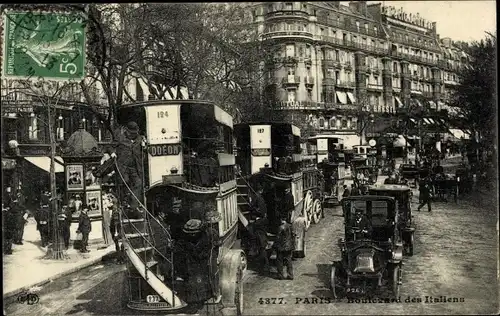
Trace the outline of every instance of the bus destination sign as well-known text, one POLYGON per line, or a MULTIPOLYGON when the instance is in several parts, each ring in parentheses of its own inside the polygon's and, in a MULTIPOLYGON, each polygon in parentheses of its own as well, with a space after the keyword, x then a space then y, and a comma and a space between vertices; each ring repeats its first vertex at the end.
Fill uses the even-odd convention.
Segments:
POLYGON ((149 145, 149 146, 148 150, 150 155, 154 157, 157 156, 168 156, 177 155, 181 153, 181 145, 179 144, 158 144, 154 145, 149 145))

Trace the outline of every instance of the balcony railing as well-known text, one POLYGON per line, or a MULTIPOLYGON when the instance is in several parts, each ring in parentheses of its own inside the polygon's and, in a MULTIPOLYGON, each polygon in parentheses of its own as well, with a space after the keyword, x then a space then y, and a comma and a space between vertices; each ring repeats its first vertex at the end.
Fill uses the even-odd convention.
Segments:
POLYGON ((427 91, 423 91, 422 93, 424 97, 433 97, 433 92, 427 91))
POLYGON ((367 89, 376 90, 383 90, 385 86, 377 84, 373 84, 369 83, 367 86, 367 89))
POLYGON ((354 111, 358 109, 358 106, 355 104, 349 104, 327 103, 323 102, 301 101, 281 101, 276 104, 274 108, 282 110, 347 110, 354 111))
POLYGON ((331 67, 340 68, 341 66, 341 62, 339 60, 329 59, 323 59, 322 61, 322 65, 324 65, 324 67, 331 67))
POLYGON ((305 10, 292 10, 280 9, 282 10, 267 12, 266 14, 266 18, 268 19, 286 17, 292 17, 309 18, 309 14, 310 13, 305 10))
POLYGON ((361 49, 366 51, 375 52, 381 54, 387 54, 389 53, 389 49, 387 48, 375 46, 368 44, 364 44, 357 42, 352 41, 350 40, 346 40, 330 36, 324 35, 318 35, 317 38, 318 40, 333 44, 352 48, 356 48, 361 49))
POLYGON ((334 86, 335 84, 335 79, 333 78, 323 78, 323 82, 322 80, 323 85, 327 85, 334 86))
POLYGON ((328 17, 324 16, 318 16, 317 18, 317 22, 323 24, 346 30, 353 31, 357 33, 365 34, 370 36, 382 38, 384 37, 384 33, 383 31, 379 31, 375 32, 375 30, 371 28, 367 29, 361 26, 358 27, 357 25, 349 23, 337 21, 328 17))
POLYGON ((304 80, 305 85, 314 85, 315 81, 315 78, 311 76, 306 76, 305 75, 304 80))
POLYGON ((261 36, 263 40, 265 40, 273 38, 294 37, 313 39, 313 35, 311 32, 302 30, 281 30, 277 31, 268 31, 262 34, 261 36))
POLYGON ((336 80, 336 85, 337 87, 346 88, 354 88, 356 84, 354 81, 348 81, 336 80))
POLYGON ((298 76, 293 75, 289 75, 282 78, 282 84, 285 85, 298 85, 300 82, 300 77, 298 76))

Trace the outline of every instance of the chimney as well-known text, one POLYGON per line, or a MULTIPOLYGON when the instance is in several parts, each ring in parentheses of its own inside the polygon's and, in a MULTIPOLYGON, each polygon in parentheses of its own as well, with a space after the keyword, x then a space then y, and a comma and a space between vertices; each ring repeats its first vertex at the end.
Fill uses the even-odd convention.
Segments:
POLYGON ((352 10, 365 16, 367 15, 367 1, 351 1, 350 3, 349 1, 349 6, 352 10))

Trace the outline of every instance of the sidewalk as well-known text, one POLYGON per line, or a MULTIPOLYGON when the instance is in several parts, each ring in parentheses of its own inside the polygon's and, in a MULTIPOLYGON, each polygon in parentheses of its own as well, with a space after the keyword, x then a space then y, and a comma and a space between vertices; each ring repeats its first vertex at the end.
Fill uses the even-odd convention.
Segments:
POLYGON ((97 250, 104 245, 94 245, 90 244, 88 248, 91 252, 83 254, 74 249, 70 248, 67 252, 67 259, 61 261, 44 259, 46 252, 46 248, 41 247, 40 237, 39 233, 36 229, 36 224, 31 217, 25 227, 23 245, 13 245, 13 251, 12 255, 4 255, 3 272, 3 277, 4 283, 3 287, 4 299, 22 292, 49 282, 60 277, 67 275, 101 261, 104 256, 114 252, 114 243, 106 248, 97 250))

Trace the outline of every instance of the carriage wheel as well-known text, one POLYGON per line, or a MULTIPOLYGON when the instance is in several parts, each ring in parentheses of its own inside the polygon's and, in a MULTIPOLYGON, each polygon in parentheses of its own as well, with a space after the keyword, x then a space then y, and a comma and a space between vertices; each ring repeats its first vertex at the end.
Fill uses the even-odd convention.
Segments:
POLYGON ((322 216, 322 206, 320 201, 318 200, 320 199, 315 199, 312 207, 312 211, 313 217, 312 215, 313 223, 315 224, 319 223, 320 220, 322 216))
POLYGON ((303 214, 305 218, 305 227, 306 231, 308 230, 311 223, 312 217, 313 197, 312 192, 308 191, 304 199, 303 210, 303 214))

